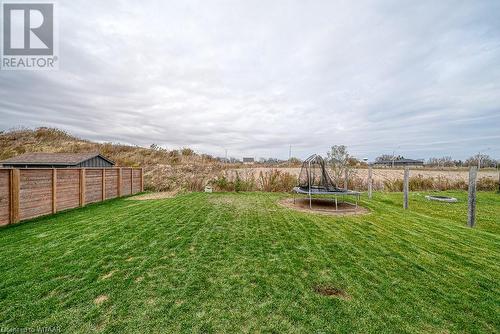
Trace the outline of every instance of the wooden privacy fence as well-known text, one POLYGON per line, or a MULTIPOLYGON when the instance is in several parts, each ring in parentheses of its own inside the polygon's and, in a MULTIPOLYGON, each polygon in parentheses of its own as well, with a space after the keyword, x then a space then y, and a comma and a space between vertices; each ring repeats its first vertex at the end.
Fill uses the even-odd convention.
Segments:
POLYGON ((16 223, 20 221, 77 207, 82 207, 86 204, 98 202, 113 198, 134 194, 143 191, 143 168, 121 168, 43 169, 8 169, 0 168, 0 226, 16 223))

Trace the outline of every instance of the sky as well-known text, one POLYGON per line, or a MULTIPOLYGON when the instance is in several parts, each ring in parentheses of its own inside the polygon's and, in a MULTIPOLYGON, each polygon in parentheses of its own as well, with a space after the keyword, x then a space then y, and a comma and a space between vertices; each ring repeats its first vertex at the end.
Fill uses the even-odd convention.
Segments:
POLYGON ((97 141, 149 146, 153 143, 169 149, 188 147, 217 156, 252 157, 288 158, 290 145, 294 156, 304 158, 313 153, 325 154, 331 145, 346 145, 353 156, 372 159, 381 154, 396 154, 415 159, 444 156, 463 159, 480 151, 500 159, 500 1, 318 1, 269 0, 225 1, 172 1, 60 0, 56 3, 59 26, 59 71, 0 71, 0 129, 47 126, 60 128, 80 137, 97 141))

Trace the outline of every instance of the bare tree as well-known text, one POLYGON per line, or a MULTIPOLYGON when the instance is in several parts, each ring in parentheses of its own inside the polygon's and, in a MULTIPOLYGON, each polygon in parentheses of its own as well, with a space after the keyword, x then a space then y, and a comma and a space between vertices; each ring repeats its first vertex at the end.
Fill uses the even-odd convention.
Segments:
POLYGON ((387 154, 383 154, 379 156, 374 160, 377 162, 388 161, 392 161, 395 157, 393 155, 387 154))
POLYGON ((348 179, 354 176, 355 172, 353 168, 351 168, 351 158, 347 150, 347 147, 343 145, 335 145, 331 147, 331 151, 327 153, 327 162, 330 169, 330 173, 333 180, 337 186, 344 183, 344 179, 347 172, 348 179))
POLYGON ((449 156, 445 156, 443 157, 438 158, 436 157, 430 158, 427 163, 428 166, 435 167, 455 167, 456 165, 455 161, 449 156))
POLYGON ((477 166, 481 168, 486 167, 496 167, 496 161, 486 154, 476 154, 465 161, 466 166, 477 166))

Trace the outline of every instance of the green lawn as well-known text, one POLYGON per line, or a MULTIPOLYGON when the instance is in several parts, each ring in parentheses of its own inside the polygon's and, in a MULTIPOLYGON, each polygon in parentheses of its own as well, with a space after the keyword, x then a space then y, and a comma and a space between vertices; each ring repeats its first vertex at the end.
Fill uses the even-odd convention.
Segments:
POLYGON ((192 193, 170 199, 146 201, 115 200, 44 218, 0 230, 0 326, 3 330, 15 328, 57 326, 62 332, 161 333, 193 332, 214 333, 260 332, 275 333, 500 333, 500 194, 479 193, 477 229, 466 228, 466 193, 450 193, 461 199, 459 204, 429 203, 424 198, 425 194, 413 193, 410 199, 411 210, 402 210, 402 194, 376 194, 372 201, 363 198, 363 205, 373 210, 370 215, 340 218, 296 212, 276 205, 277 200, 287 195, 259 193, 220 194, 192 193), (342 298, 320 295, 317 288, 339 288, 347 294, 342 298))

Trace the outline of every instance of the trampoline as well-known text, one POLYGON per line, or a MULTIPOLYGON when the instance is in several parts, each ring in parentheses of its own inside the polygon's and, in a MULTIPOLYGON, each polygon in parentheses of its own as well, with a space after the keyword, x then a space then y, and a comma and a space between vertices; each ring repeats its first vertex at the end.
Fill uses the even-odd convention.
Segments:
MULTIPOLYGON (((334 200, 336 210, 338 210, 338 197, 341 197, 344 203, 353 205, 357 208, 361 192, 352 191, 347 189, 339 188, 332 180, 326 169, 326 164, 324 160, 321 156, 314 154, 308 158, 303 162, 299 178, 299 185, 293 188, 294 193, 300 195, 307 195, 309 198, 309 205, 312 210, 312 197, 316 195, 321 195, 332 196, 334 200), (344 202, 344 196, 353 196, 355 199, 355 204, 344 202)), ((295 195, 294 197, 294 203, 295 201, 295 195)))

